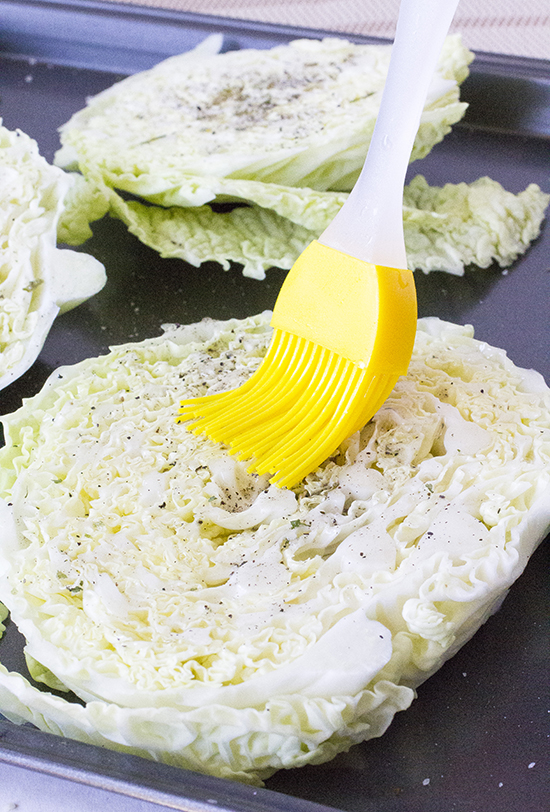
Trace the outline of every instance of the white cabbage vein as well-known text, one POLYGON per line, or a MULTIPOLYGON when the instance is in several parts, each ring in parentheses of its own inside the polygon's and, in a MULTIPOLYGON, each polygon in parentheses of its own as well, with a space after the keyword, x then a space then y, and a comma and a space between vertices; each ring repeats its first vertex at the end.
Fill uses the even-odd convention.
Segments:
POLYGON ((184 328, 168 326, 162 337, 113 349, 110 355, 55 372, 42 392, 4 420, 7 444, 0 453, 3 533, 0 555, 0 595, 25 638, 32 672, 55 688, 61 682, 87 702, 84 707, 36 690, 20 676, 0 670, 0 709, 15 721, 30 720, 42 728, 222 776, 257 782, 279 768, 322 762, 356 742, 382 734, 396 711, 409 706, 416 686, 455 652, 496 608, 550 525, 550 392, 539 374, 515 368, 505 353, 473 338, 473 330, 432 319, 421 320, 411 366, 377 415, 295 490, 276 489, 207 439, 190 434, 174 418, 180 397, 237 386, 257 367, 269 340, 268 313, 242 321, 204 322, 184 328))

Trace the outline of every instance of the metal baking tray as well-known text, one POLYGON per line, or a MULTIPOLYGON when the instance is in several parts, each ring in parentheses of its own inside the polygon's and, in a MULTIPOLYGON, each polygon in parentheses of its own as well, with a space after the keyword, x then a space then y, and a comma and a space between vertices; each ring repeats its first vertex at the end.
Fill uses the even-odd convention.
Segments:
MULTIPOLYGON (((20 769, 30 784, 43 781, 44 798, 64 787, 57 809, 73 808, 75 798, 83 809, 108 807, 139 812, 165 807, 178 810, 240 812, 320 812, 332 809, 355 812, 540 812, 550 807, 547 749, 549 639, 548 616, 548 542, 542 544, 498 611, 460 652, 418 690, 418 697, 408 711, 398 714, 384 737, 356 746, 326 765, 279 772, 261 790, 97 748, 0 721, 0 775, 7 779, 20 769), (102 795, 95 807, 86 805, 94 790, 102 795)), ((226 48, 267 47, 301 36, 324 36, 325 32, 93 1, 53 2, 0 0, 0 115, 8 128, 20 128, 36 139, 49 161, 58 145, 57 128, 92 95, 125 75, 151 66, 161 59, 194 46, 209 33, 223 32, 226 48)), ((81 248, 105 262, 109 283, 94 299, 57 319, 35 365, 0 395, 0 414, 18 408, 22 398, 35 394, 55 367, 106 351, 109 345, 159 335, 161 323, 246 316, 273 306, 285 272, 270 269, 264 282, 244 278, 237 266, 226 272, 212 262, 195 269, 178 260, 162 259, 127 233, 123 224, 108 218, 95 225, 93 238, 81 248)), ((550 190, 550 62, 478 53, 462 95, 471 104, 465 118, 427 158, 412 165, 411 174, 423 173, 431 184, 470 181, 487 174, 515 193, 533 181, 550 190)), ((538 369, 550 382, 550 229, 549 224, 525 256, 505 273, 495 266, 485 270, 469 269, 461 279, 444 273, 416 274, 420 314, 474 325, 477 337, 506 349, 515 364, 538 369)), ((21 636, 10 622, 0 645, 0 659, 6 667, 25 673, 21 636)), ((353 36, 354 41, 376 41, 353 36)))

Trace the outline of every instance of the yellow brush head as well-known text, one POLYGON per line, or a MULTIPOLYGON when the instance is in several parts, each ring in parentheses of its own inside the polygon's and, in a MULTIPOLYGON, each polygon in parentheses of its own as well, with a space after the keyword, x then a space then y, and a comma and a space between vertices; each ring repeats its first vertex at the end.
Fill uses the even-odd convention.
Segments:
POLYGON ((416 299, 413 274, 405 269, 386 268, 366 263, 315 241, 300 256, 287 276, 277 300, 272 319, 274 334, 267 354, 256 373, 237 390, 181 402, 180 421, 193 419, 187 428, 229 446, 232 454, 251 461, 249 470, 274 474, 271 481, 280 486, 290 487, 296 484, 334 452, 343 441, 367 422, 387 398, 400 374, 405 374, 411 357, 416 329, 416 299))

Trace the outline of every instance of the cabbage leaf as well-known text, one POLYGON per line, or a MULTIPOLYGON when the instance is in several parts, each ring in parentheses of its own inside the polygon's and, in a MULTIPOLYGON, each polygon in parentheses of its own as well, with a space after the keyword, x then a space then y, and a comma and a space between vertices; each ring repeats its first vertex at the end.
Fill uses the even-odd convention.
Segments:
POLYGON ((102 218, 109 210, 108 198, 102 190, 82 175, 76 172, 66 174, 70 181, 64 201, 64 207, 59 219, 57 230, 57 238, 59 242, 71 245, 79 245, 90 239, 93 235, 90 224, 102 218))
MULTIPOLYGON (((210 260, 220 263, 226 271, 232 262, 242 264, 244 275, 262 280, 270 267, 289 268, 309 243, 320 235, 346 199, 346 193, 322 192, 243 181, 241 186, 254 187, 248 196, 256 205, 234 207, 222 213, 213 211, 210 206, 192 207, 146 205, 136 200, 128 201, 97 179, 102 188, 96 195, 105 201, 111 214, 124 222, 131 233, 165 257, 177 257, 195 266, 210 260)), ((423 176, 418 175, 405 187, 403 212, 405 240, 409 268, 428 273, 437 269, 460 276, 470 264, 484 269, 493 263, 505 268, 523 254, 539 233, 550 197, 533 183, 517 195, 507 191, 497 182, 485 177, 469 184, 447 184, 443 187, 429 187, 423 176)))
POLYGON ((9 613, 6 607, 0 602, 0 638, 2 637, 4 630, 5 632, 5 627, 3 623, 6 619, 8 617, 9 613))
MULTIPOLYGON (((165 257, 178 257, 196 266, 214 260, 228 270, 231 262, 242 264, 244 275, 262 279, 268 267, 290 268, 301 251, 326 228, 341 207, 362 166, 374 126, 391 51, 390 45, 355 45, 342 39, 331 38, 322 40, 299 40, 266 51, 248 50, 214 53, 219 41, 168 60, 148 71, 129 77, 93 98, 61 128, 62 147, 55 158, 59 165, 81 172, 85 182, 76 185, 60 230, 65 240, 77 245, 90 235, 88 224, 108 211, 125 223, 131 233, 165 257)), ((404 221, 409 268, 425 271, 440 270, 459 275, 471 264, 484 268, 495 262, 506 268, 538 234, 548 199, 534 184, 515 197, 490 179, 430 189, 419 175, 405 190, 404 221)), ((466 106, 459 98, 459 85, 466 77, 472 56, 456 34, 447 38, 421 121, 411 160, 424 157, 464 114, 466 106)))

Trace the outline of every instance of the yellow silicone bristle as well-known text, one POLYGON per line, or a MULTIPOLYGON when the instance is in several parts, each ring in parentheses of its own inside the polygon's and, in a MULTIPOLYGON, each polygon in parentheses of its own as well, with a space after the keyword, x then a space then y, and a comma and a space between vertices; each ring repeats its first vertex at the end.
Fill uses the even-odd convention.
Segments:
POLYGON ((367 422, 392 390, 397 376, 380 375, 373 377, 372 372, 310 341, 279 330, 275 330, 269 353, 246 385, 232 391, 181 402, 179 420, 192 420, 186 428, 198 434, 203 433, 216 442, 225 444, 241 459, 251 458, 250 470, 261 474, 273 472, 272 482, 280 486, 292 487, 319 465, 351 434, 367 422))
POLYGON ((375 266, 314 242, 302 254, 289 273, 278 297, 272 319, 273 337, 264 360, 247 382, 235 390, 183 401, 180 408, 179 421, 189 421, 187 429, 226 445, 239 459, 250 460, 248 471, 273 474, 270 481, 280 486, 293 486, 322 463, 344 440, 368 421, 388 396, 400 374, 405 372, 411 355, 416 323, 416 302, 411 271, 375 266))

